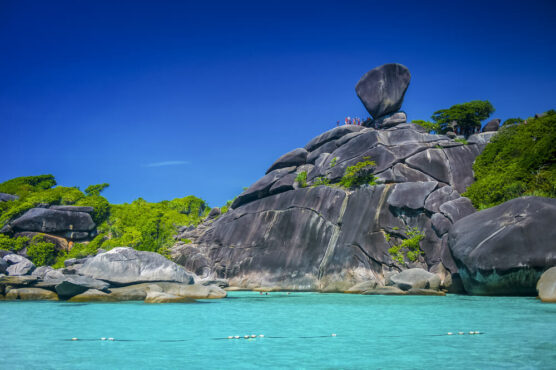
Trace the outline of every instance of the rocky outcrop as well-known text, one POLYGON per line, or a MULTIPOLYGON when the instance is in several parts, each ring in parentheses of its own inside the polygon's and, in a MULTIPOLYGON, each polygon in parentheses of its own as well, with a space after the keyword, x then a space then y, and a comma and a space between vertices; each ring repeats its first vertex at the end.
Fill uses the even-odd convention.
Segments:
POLYGON ((275 170, 282 168, 294 166, 299 166, 305 164, 307 157, 308 153, 306 149, 302 148, 297 148, 285 154, 275 161, 266 172, 266 174, 275 170))
POLYGON ((494 132, 498 131, 500 127, 501 119, 497 118, 490 121, 483 127, 482 132, 494 132))
POLYGON ((536 197, 523 197, 508 201, 500 205, 472 214, 457 221, 450 230, 448 244, 456 263, 466 291, 476 295, 536 295, 536 284, 544 270, 556 265, 556 230, 553 226, 556 222, 556 199, 536 197))
POLYGON ((412 267, 445 272, 441 278, 442 288, 451 289, 457 276, 457 268, 447 247, 447 233, 452 223, 474 211, 470 201, 460 195, 473 180, 472 163, 481 150, 475 144, 463 145, 444 136, 425 133, 419 125, 399 124, 392 128, 380 130, 358 126, 342 126, 319 135, 305 146, 309 159, 319 150, 315 163, 277 169, 264 176, 236 199, 228 212, 193 229, 183 229, 175 240, 189 239, 192 243, 177 242, 171 251, 173 260, 205 279, 227 279, 231 288, 251 289, 331 291, 344 292, 357 284, 373 280, 381 287, 385 284, 387 275, 412 267), (374 167, 378 185, 347 189, 337 185, 348 167, 369 159, 377 163, 374 167), (401 264, 394 260, 388 250, 407 238, 407 231, 414 228, 425 235, 420 244, 424 254, 414 261, 407 259, 401 264), (302 188, 293 184, 295 176, 303 171, 307 173, 307 188, 302 188), (325 178, 332 186, 310 186, 325 178))
POLYGON ((8 275, 13 276, 19 276, 31 274, 35 268, 35 265, 31 261, 24 257, 19 255, 14 254, 10 254, 3 257, 4 262, 8 265, 5 271, 8 275))
POLYGON ((96 234, 96 226, 90 214, 94 209, 91 207, 69 206, 51 206, 48 208, 34 208, 30 209, 20 216, 12 220, 1 229, 0 232, 9 234, 16 237, 25 236, 31 239, 35 236, 40 235, 50 242, 54 243, 59 250, 69 250, 69 241, 81 241, 93 238, 96 234))
POLYGON ((397 111, 401 108, 403 98, 408 87, 411 77, 409 70, 405 66, 395 63, 383 65, 375 68, 368 72, 360 79, 355 88, 358 96, 371 116, 375 119, 397 111))
POLYGON ((536 286, 539 298, 544 302, 556 303, 556 267, 552 267, 544 272, 541 276, 536 286))
POLYGON ((20 198, 16 195, 9 194, 5 193, 0 193, 0 202, 6 202, 16 200, 20 198))
MULTIPOLYGON (((16 275, 0 276, 0 294, 5 294, 5 299, 25 299, 42 300, 61 299, 80 302, 89 301, 116 301, 143 300, 149 303, 190 302, 199 299, 224 298, 227 293, 218 286, 222 281, 194 283, 194 277, 180 266, 155 253, 134 250, 130 248, 119 247, 107 252, 102 252, 93 257, 86 258, 69 265, 69 268, 55 270, 50 267, 42 266, 23 276, 16 275)), ((21 256, 11 254, 4 257, 3 261, 18 261, 15 265, 25 262, 21 256)))
POLYGON ((99 280, 103 280, 116 285, 125 285, 133 283, 156 281, 166 281, 190 284, 194 283, 194 277, 179 266, 157 253, 140 251, 130 248, 119 247, 104 253, 99 254, 86 260, 78 270, 79 273, 99 280))

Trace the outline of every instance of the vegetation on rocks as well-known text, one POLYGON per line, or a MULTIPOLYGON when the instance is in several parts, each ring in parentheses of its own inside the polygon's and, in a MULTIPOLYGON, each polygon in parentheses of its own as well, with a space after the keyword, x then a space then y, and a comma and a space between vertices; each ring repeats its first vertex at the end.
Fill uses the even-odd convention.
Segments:
POLYGON ((440 131, 444 133, 450 130, 450 124, 455 120, 461 131, 460 133, 468 136, 481 126, 481 121, 487 119, 495 110, 491 103, 488 101, 481 101, 477 100, 461 104, 457 104, 447 109, 442 109, 433 113, 432 120, 440 126, 440 131))
POLYGON ((0 185, 0 192, 18 195, 19 199, 7 202, 0 202, 0 225, 2 226, 33 207, 49 205, 62 205, 89 206, 95 208, 91 215, 97 226, 98 234, 91 242, 81 244, 77 242, 69 252, 56 250, 53 244, 38 238, 29 239, 24 237, 14 238, 0 234, 0 249, 17 251, 27 247, 27 254, 36 265, 54 264, 55 260, 58 267, 63 266, 63 261, 68 258, 79 258, 96 253, 99 248, 108 249, 121 246, 128 246, 140 250, 164 253, 173 243, 173 237, 179 226, 196 225, 211 211, 204 201, 193 196, 155 203, 148 202, 140 198, 129 204, 111 205, 100 193, 109 186, 107 183, 88 186, 83 193, 76 187, 56 186, 55 176, 49 175, 40 176, 22 177, 6 181, 0 185))
MULTIPOLYGON (((416 227, 411 228, 407 228, 405 233, 408 237, 398 244, 394 244, 388 251, 394 261, 398 262, 399 264, 403 264, 406 258, 413 262, 417 260, 419 256, 423 254, 420 248, 420 242, 424 237, 424 233, 416 227)), ((392 239, 390 234, 386 233, 386 239, 389 243, 392 239)))
POLYGON ((339 185, 348 188, 352 188, 366 184, 372 185, 376 185, 376 179, 374 175, 373 176, 373 171, 376 165, 375 161, 370 161, 370 157, 363 157, 364 161, 356 163, 354 166, 350 166, 346 168, 344 175, 339 181, 339 185))
POLYGON ((535 195, 549 197, 556 197, 556 112, 552 110, 544 116, 537 118, 528 118, 526 124, 503 126, 487 146, 481 155, 477 158, 473 167, 476 179, 464 195, 470 198, 476 208, 481 209, 492 207, 511 199, 526 195, 535 195))
POLYGON ((306 171, 302 171, 296 176, 295 180, 298 184, 299 186, 303 188, 307 186, 307 173, 306 171))

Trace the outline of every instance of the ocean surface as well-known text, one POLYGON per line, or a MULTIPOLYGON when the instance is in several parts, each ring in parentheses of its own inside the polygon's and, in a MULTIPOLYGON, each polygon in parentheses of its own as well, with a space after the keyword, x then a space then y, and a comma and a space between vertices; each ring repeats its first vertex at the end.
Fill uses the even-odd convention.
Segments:
POLYGON ((534 298, 457 296, 435 297, 403 296, 369 296, 338 294, 298 293, 272 293, 263 296, 256 292, 231 292, 228 299, 202 301, 192 304, 96 303, 33 302, 0 302, 1 327, 0 342, 0 369, 123 369, 290 368, 439 369, 453 368, 492 369, 524 368, 541 369, 556 368, 556 304, 544 304, 534 298), (255 339, 242 339, 245 335, 258 335, 255 339), (241 339, 226 339, 238 335, 241 339), (470 331, 482 333, 470 335, 470 331))

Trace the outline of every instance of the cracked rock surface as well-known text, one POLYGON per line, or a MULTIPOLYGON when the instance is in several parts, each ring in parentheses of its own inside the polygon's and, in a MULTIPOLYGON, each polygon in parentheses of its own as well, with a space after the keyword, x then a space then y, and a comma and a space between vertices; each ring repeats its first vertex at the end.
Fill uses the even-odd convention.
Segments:
POLYGON ((409 268, 419 268, 429 271, 446 271, 442 276, 443 288, 449 288, 449 283, 457 277, 457 268, 447 247, 447 233, 454 220, 474 212, 468 199, 459 196, 473 180, 472 163, 481 150, 476 144, 464 145, 445 136, 425 133, 419 125, 403 123, 390 128, 378 130, 359 126, 341 126, 328 131, 309 141, 304 150, 296 150, 278 160, 288 166, 272 170, 237 198, 231 210, 215 219, 208 219, 195 229, 188 229, 176 236, 176 240, 189 239, 191 243, 177 242, 171 250, 172 259, 204 279, 227 279, 231 288, 254 289, 344 292, 358 284, 374 280, 379 287, 385 285, 386 277, 409 268), (377 163, 373 171, 378 179, 378 185, 347 189, 337 186, 347 167, 368 159, 377 163), (394 260, 387 250, 406 239, 409 228, 417 228, 425 234, 420 244, 424 253, 414 261, 406 260, 402 263, 394 260), (293 180, 302 171, 307 172, 307 187, 302 188, 293 180), (318 178, 327 178, 331 186, 312 186, 318 178), (288 159, 295 154, 296 164, 288 159), (447 202, 451 202, 447 207, 441 208, 447 202))

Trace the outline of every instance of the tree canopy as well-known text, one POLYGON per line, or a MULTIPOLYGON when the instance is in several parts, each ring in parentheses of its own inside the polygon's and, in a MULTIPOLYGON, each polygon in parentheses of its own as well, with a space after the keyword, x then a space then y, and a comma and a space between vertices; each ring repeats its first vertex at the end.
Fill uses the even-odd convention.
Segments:
POLYGON ((487 119, 495 110, 491 103, 488 100, 484 101, 477 100, 461 104, 457 104, 447 109, 442 109, 434 112, 431 118, 439 125, 441 131, 445 133, 451 129, 450 124, 455 121, 457 125, 460 129, 459 133, 468 136, 475 132, 481 125, 481 121, 487 119))
POLYGON ((546 115, 536 118, 528 118, 526 123, 515 125, 506 125, 501 128, 484 150, 477 158, 473 167, 476 179, 464 195, 470 198, 475 206, 479 209, 491 207, 517 197, 528 195, 533 195, 549 197, 556 197, 556 144, 556 112, 550 110, 546 115))

